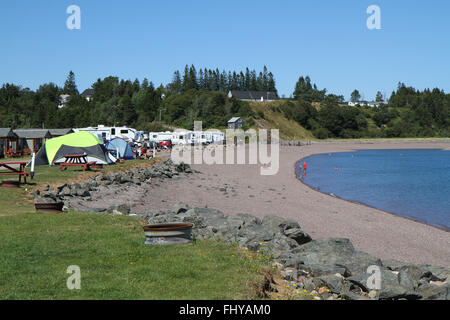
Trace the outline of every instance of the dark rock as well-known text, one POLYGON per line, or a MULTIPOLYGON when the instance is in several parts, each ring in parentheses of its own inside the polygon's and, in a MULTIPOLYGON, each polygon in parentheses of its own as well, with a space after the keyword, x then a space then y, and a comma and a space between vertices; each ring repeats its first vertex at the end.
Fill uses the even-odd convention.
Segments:
MULTIPOLYGON (((381 277, 380 290, 378 290, 378 299, 383 300, 391 300, 406 299, 411 300, 420 299, 422 296, 411 288, 406 287, 400 284, 399 277, 391 271, 387 270, 381 270, 381 277)), ((352 276, 346 279, 349 281, 355 286, 368 293, 372 289, 368 283, 368 280, 371 275, 367 273, 363 273, 352 276)))
POLYGON ((176 215, 177 214, 183 213, 191 209, 189 206, 182 202, 179 202, 172 207, 174 208, 172 208, 176 215))
POLYGON ((76 189, 74 193, 73 191, 73 194, 79 197, 89 197, 91 195, 89 191, 87 190, 89 189, 82 188, 78 188, 80 189, 76 189))
POLYGON ((330 275, 334 275, 339 274, 343 276, 347 276, 349 275, 349 271, 344 267, 334 265, 322 264, 308 264, 304 265, 300 264, 301 265, 297 265, 299 269, 308 272, 311 276, 316 277, 330 275))
POLYGON ((38 204, 44 204, 57 203, 56 198, 40 196, 36 196, 34 200, 35 203, 38 204))
POLYGON ((348 292, 348 284, 346 284, 344 278, 340 276, 334 275, 327 275, 325 276, 321 276, 313 278, 312 281, 314 285, 316 288, 321 287, 325 287, 327 288, 332 292, 330 293, 341 294, 343 293, 346 287, 348 292))
POLYGON ((364 252, 356 251, 351 243, 348 239, 336 238, 329 239, 314 240, 298 247, 293 250, 296 255, 297 263, 302 264, 329 264, 344 267, 351 272, 351 274, 363 273, 367 272, 367 268, 372 265, 381 265, 381 261, 378 259, 364 252))
POLYGON ((450 285, 442 285, 440 286, 432 284, 426 284, 421 286, 417 289, 417 293, 421 295, 423 300, 450 300, 450 285))
POLYGON ((235 215, 235 216, 244 221, 244 225, 246 226, 253 225, 261 225, 262 222, 259 218, 249 214, 245 213, 239 213, 235 215))
POLYGON ((292 229, 287 229, 284 233, 286 236, 294 240, 300 245, 310 242, 312 240, 310 236, 302 230, 299 228, 290 228, 292 229))
POLYGON ((418 280, 414 280, 410 273, 406 270, 400 270, 398 276, 399 284, 406 288, 410 289, 411 290, 415 290, 418 286, 418 280))

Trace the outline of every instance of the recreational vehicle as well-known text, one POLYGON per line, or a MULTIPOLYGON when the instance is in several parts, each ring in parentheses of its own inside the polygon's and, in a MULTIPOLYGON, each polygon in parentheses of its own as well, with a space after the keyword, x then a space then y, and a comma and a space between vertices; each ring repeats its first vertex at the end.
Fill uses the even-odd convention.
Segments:
POLYGON ((225 135, 223 132, 217 131, 207 131, 205 132, 208 143, 215 143, 219 144, 224 142, 223 141, 225 140, 225 135))
POLYGON ((167 131, 165 132, 150 132, 149 135, 149 141, 158 143, 158 142, 166 140, 172 140, 173 138, 173 133, 171 132, 167 131))
POLYGON ((174 131, 172 137, 173 135, 172 141, 173 145, 184 145, 188 144, 188 136, 190 132, 188 131, 176 131, 175 133, 174 131))
POLYGON ((207 144, 208 142, 207 138, 206 137, 206 133, 201 131, 194 131, 188 133, 187 138, 188 143, 192 145, 196 145, 207 144))
POLYGON ((138 138, 136 129, 125 127, 107 127, 103 125, 99 125, 98 127, 91 127, 74 129, 75 132, 82 131, 87 131, 92 133, 98 137, 104 142, 109 141, 115 138, 121 138, 125 140, 135 142, 138 138))

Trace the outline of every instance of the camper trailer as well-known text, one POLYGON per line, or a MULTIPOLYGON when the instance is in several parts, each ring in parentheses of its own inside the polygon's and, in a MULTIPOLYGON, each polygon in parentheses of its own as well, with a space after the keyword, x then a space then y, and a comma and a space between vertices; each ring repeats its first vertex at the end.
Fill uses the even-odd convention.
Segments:
POLYGON ((208 142, 206 135, 206 133, 201 131, 194 131, 188 133, 188 137, 187 140, 189 144, 194 145, 198 145, 207 144, 208 142))
POLYGON ((103 125, 99 125, 96 127, 91 127, 74 129, 75 132, 82 131, 87 131, 95 135, 104 142, 109 141, 115 138, 121 138, 125 140, 133 142, 137 140, 139 137, 137 133, 136 129, 125 127, 108 127, 103 125))
POLYGON ((150 132, 149 135, 149 141, 158 143, 161 141, 172 140, 173 138, 173 133, 168 131, 164 132, 150 132))
POLYGON ((188 131, 175 131, 177 132, 173 132, 172 137, 173 135, 172 141, 173 145, 184 145, 188 144, 188 136, 190 132, 188 131))
POLYGON ((225 135, 223 132, 217 131, 206 131, 205 134, 206 134, 206 138, 208 143, 219 144, 223 143, 223 142, 225 139, 225 135))

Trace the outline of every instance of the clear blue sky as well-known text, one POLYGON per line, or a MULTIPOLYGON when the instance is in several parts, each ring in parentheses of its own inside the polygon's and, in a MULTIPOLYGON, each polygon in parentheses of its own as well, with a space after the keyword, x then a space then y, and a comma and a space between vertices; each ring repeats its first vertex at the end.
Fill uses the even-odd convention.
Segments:
POLYGON ((248 67, 260 71, 265 64, 275 74, 279 94, 290 95, 299 76, 308 74, 319 88, 327 88, 329 92, 343 95, 348 99, 352 90, 358 88, 365 99, 372 99, 377 90, 390 94, 399 81, 421 89, 438 87, 450 92, 450 0, 420 1, 348 0, 286 1, 242 0, 238 1, 194 0, 164 1, 142 0, 113 1, 99 0, 16 0, 0 2, 0 83, 12 83, 35 89, 42 83, 53 82, 62 86, 70 69, 75 72, 77 84, 80 92, 89 87, 98 78, 113 75, 126 79, 142 79, 146 77, 157 85, 169 82, 175 69, 182 70, 185 64, 193 64, 197 67, 215 68, 238 71, 248 67), (81 30, 68 30, 66 8, 73 3, 81 8, 81 30), (377 4, 381 9, 381 30, 367 30, 367 6, 377 4))

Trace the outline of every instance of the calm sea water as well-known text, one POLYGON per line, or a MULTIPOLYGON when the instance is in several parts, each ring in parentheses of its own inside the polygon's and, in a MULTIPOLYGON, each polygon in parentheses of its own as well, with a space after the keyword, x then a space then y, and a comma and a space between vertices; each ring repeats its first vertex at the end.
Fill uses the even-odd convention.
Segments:
POLYGON ((338 153, 314 155, 304 159, 308 165, 306 177, 301 175, 297 166, 297 174, 300 179, 313 188, 317 188, 322 192, 335 195, 344 199, 357 201, 379 209, 445 229, 450 231, 450 151, 438 150, 365 150, 347 153, 338 153))

